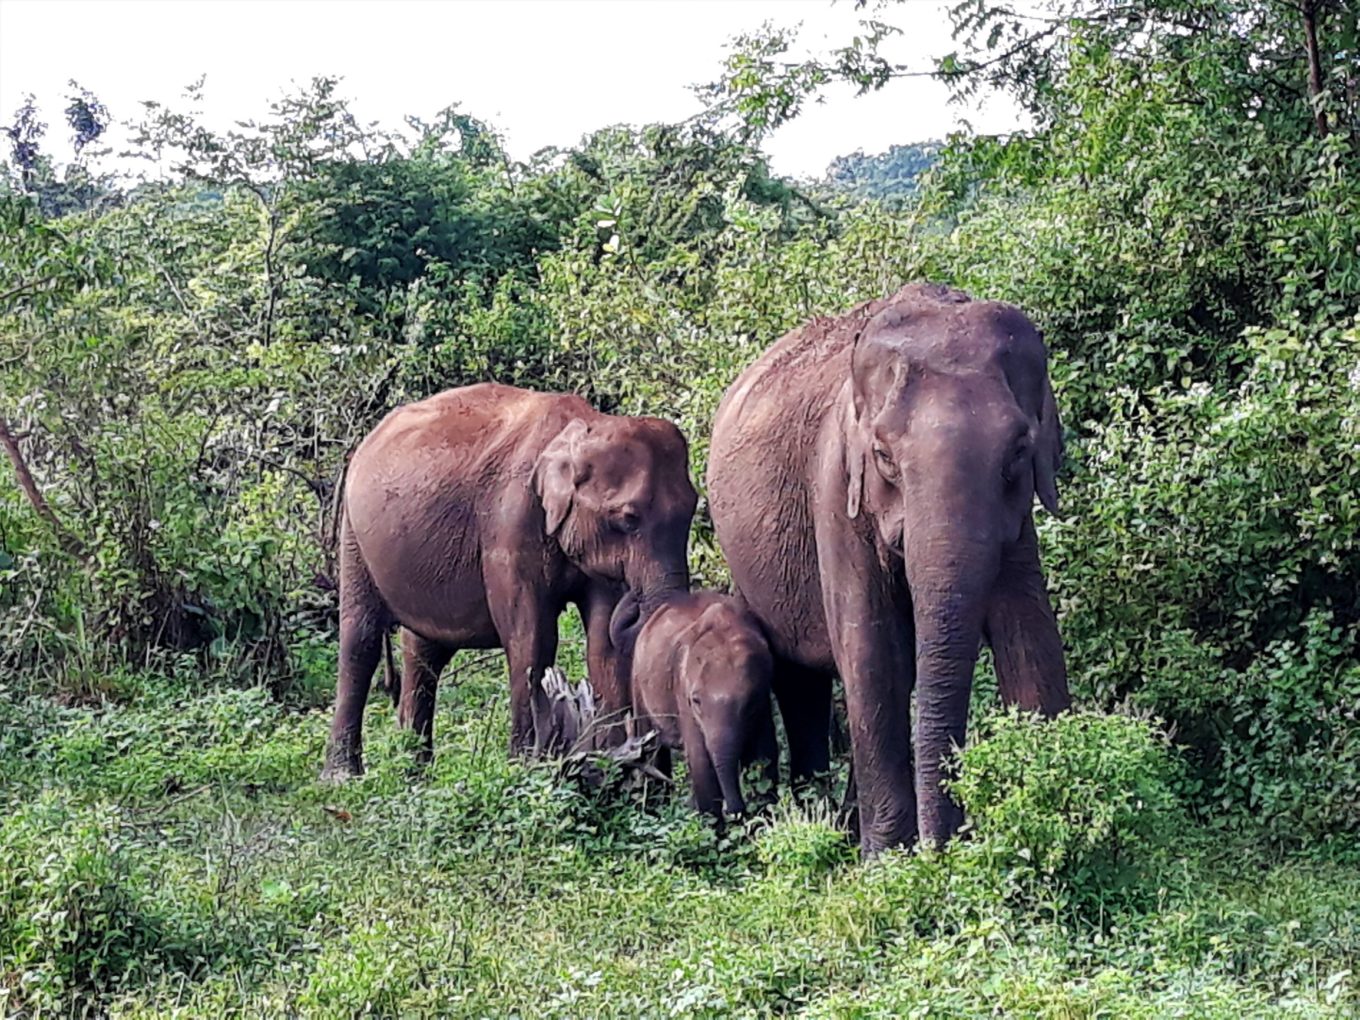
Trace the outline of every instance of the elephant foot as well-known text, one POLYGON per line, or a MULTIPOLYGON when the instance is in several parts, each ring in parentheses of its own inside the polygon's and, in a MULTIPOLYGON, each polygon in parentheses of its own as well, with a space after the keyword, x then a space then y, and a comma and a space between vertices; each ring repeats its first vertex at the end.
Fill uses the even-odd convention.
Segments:
POLYGON ((341 751, 336 752, 329 752, 319 778, 321 783, 340 784, 360 777, 365 773, 361 758, 358 754, 352 754, 341 751))
POLYGON ((434 762, 433 749, 421 747, 416 749, 404 771, 407 778, 413 781, 427 777, 430 773, 434 762))
POLYGON ((873 832, 863 831, 857 810, 855 824, 860 828, 859 841, 862 861, 870 861, 887 850, 921 848, 922 844, 914 824, 892 827, 873 832))

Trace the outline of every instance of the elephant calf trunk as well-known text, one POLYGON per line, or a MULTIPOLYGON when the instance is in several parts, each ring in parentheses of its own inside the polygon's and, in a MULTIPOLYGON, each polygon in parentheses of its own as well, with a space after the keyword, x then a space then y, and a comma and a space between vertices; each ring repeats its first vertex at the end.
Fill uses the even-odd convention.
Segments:
POLYGON ((729 758, 715 763, 726 812, 730 815, 740 816, 746 814, 746 805, 740 787, 740 763, 738 758, 729 758))
POLYGON ((709 742, 707 749, 711 758, 727 813, 733 815, 745 815, 746 805, 741 789, 741 752, 744 734, 739 721, 733 721, 724 727, 717 739, 709 742))

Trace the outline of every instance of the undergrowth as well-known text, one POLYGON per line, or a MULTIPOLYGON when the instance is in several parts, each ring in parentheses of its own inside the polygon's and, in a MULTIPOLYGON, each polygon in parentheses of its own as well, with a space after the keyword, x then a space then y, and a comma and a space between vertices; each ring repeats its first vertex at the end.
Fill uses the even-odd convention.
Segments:
POLYGON ((944 852, 893 852, 863 864, 823 798, 791 799, 719 836, 675 797, 641 803, 562 780, 552 764, 509 761, 500 663, 468 670, 442 691, 436 761, 424 774, 412 771, 411 745, 380 698, 369 708, 368 775, 341 788, 317 784, 327 712, 276 701, 262 688, 126 682, 127 701, 62 706, 36 693, 0 693, 0 992, 8 1015, 204 1016, 209 1015, 625 1017, 646 1016, 1333 1016, 1360 1008, 1354 972, 1360 957, 1360 871, 1345 852, 1275 860, 1242 839, 1228 846, 1179 813, 1177 753, 1151 723, 1081 712, 1052 726, 997 712, 984 718, 957 785, 971 828, 944 852))

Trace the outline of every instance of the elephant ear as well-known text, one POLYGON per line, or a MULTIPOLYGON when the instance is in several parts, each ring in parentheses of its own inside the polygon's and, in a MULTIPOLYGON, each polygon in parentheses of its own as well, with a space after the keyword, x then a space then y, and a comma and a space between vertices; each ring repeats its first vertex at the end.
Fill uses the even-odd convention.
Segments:
POLYGON ((897 335, 908 321, 908 315, 899 308, 889 307, 864 322, 856 332, 852 342, 851 371, 854 422, 864 422, 876 414, 901 380, 903 366, 901 341, 897 335))
POLYGON ((1035 488, 1041 502, 1049 512, 1056 515, 1060 512, 1056 477, 1061 466, 1063 455, 1063 443, 1061 427, 1054 395, 1050 381, 1045 377, 1043 385, 1043 395, 1037 424, 1034 456, 1035 488))
POLYGON ((860 515, 864 490, 865 450, 861 435, 860 411, 856 405, 853 379, 850 385, 852 399, 846 402, 840 417, 840 426, 843 455, 843 467, 846 484, 846 516, 853 520, 860 515))
POLYGON ((537 461, 533 478, 534 488, 544 508, 547 535, 556 536, 571 507, 577 486, 584 480, 585 472, 580 460, 581 442, 589 428, 584 421, 577 419, 569 423, 545 447, 537 461))
POLYGON ((881 351, 871 352, 861 348, 868 320, 856 332, 852 342, 850 399, 842 419, 842 428, 847 488, 846 514, 849 519, 858 518, 862 505, 866 454, 861 439, 861 430, 864 422, 875 413, 872 389, 882 368, 881 351))

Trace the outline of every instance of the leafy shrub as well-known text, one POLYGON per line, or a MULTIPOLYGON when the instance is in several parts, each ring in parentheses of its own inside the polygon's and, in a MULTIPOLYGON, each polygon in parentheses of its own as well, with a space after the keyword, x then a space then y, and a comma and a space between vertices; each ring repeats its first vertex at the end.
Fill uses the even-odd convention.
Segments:
POLYGON ((1360 634, 1354 592, 1360 569, 1360 431, 1360 328, 1345 328, 1255 330, 1243 338, 1244 376, 1230 392, 1172 385, 1140 394, 1129 393, 1081 452, 1072 500, 1081 509, 1070 522, 1044 522, 1052 577, 1078 695, 1110 707, 1127 697, 1175 724, 1180 738, 1190 745, 1201 809, 1234 824, 1263 820, 1278 839, 1345 832, 1355 827, 1354 788, 1343 765, 1360 755, 1360 730, 1354 712, 1360 634))
POLYGON ((1102 906, 1116 901, 1123 891, 1134 889, 1174 833, 1179 811, 1175 794, 1176 764, 1166 740, 1151 724, 1129 718, 1085 712, 1067 713, 1048 723, 1013 711, 994 718, 988 734, 962 751, 960 776, 951 784, 987 856, 994 856, 998 867, 1018 866, 1030 870, 1036 887, 1055 882, 1081 906, 1102 906))
POLYGON ((1218 822, 1259 825, 1282 843, 1299 845, 1319 835, 1360 831, 1360 661, 1356 661, 1357 623, 1342 627, 1331 612, 1315 611, 1304 620, 1299 637, 1277 639, 1242 671, 1225 670, 1207 701, 1217 721, 1231 727, 1220 736, 1206 783, 1207 815, 1218 822))
POLYGON ((155 954, 162 936, 162 920, 146 910, 141 883, 145 877, 120 832, 125 820, 117 809, 104 805, 80 812, 71 808, 49 794, 33 803, 13 810, 0 825, 0 971, 16 975, 17 1007, 58 1011, 75 997, 105 991, 139 969, 155 954))
POLYGON ((649 856, 671 867, 712 876, 727 870, 730 874, 738 863, 731 839, 724 837, 708 819, 686 810, 682 813, 672 812, 673 817, 657 819, 655 842, 649 849, 649 856))
POLYGON ((829 809, 825 805, 803 806, 786 801, 770 821, 757 835, 755 841, 756 857, 768 871, 792 879, 807 882, 820 878, 853 859, 852 847, 829 809))

